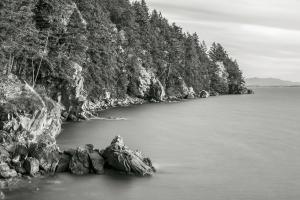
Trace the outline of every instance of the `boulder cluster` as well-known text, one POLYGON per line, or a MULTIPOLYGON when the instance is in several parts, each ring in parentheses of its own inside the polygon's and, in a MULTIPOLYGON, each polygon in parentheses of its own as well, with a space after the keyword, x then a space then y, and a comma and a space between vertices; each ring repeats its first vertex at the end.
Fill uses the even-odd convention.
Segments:
POLYGON ((56 145, 52 146, 47 146, 47 144, 41 143, 32 143, 29 145, 16 144, 10 146, 0 145, 0 178, 5 179, 26 176, 35 176, 52 173, 58 173, 69 172, 76 175, 95 174, 103 174, 105 168, 111 169, 129 174, 141 176, 152 176, 155 170, 150 159, 146 157, 139 151, 134 151, 130 149, 124 144, 123 139, 119 136, 115 137, 110 146, 103 150, 95 149, 92 144, 88 144, 83 147, 79 147, 74 149, 69 149, 61 152, 56 145))

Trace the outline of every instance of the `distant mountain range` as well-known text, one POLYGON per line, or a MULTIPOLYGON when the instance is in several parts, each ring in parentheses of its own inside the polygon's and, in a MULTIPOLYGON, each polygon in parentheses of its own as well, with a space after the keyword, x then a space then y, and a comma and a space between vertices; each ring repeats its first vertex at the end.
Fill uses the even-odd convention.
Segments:
POLYGON ((287 81, 279 79, 273 78, 246 78, 245 81, 247 86, 249 87, 253 86, 251 87, 287 87, 300 86, 300 82, 295 82, 287 81))

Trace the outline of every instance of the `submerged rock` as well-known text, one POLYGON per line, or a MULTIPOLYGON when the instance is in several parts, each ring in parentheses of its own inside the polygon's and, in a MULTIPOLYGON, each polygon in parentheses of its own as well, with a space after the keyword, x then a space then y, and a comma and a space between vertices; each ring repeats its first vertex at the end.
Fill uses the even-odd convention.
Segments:
POLYGON ((155 170, 149 158, 145 158, 139 151, 133 151, 128 148, 124 143, 122 137, 118 136, 112 141, 111 145, 104 150, 103 155, 108 164, 108 165, 117 170, 119 170, 128 173, 132 173, 138 175, 145 176, 152 175, 155 171, 155 170))

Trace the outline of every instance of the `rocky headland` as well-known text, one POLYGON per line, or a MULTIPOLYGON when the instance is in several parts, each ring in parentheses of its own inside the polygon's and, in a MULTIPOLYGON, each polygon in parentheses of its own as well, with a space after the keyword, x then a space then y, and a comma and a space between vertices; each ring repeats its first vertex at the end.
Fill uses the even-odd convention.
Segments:
POLYGON ((22 0, 5 0, 0 2, 0 10, 4 17, 0 19, 1 30, 0 69, 0 179, 15 181, 23 177, 65 172, 80 175, 91 173, 102 174, 106 168, 141 176, 152 175, 155 171, 151 161, 140 152, 131 150, 125 145, 121 137, 116 137, 106 149, 98 149, 91 145, 61 151, 56 142, 56 137, 60 134, 62 121, 79 121, 99 117, 99 112, 107 108, 152 102, 175 101, 228 94, 249 94, 253 92, 247 89, 237 62, 230 57, 221 45, 214 43, 209 51, 204 42, 199 42, 198 36, 182 32, 181 28, 170 23, 155 11, 150 15, 144 1, 132 3, 124 0, 120 5, 117 1, 105 0, 98 1, 90 0, 69 0, 65 1, 47 0, 28 1, 22 0))

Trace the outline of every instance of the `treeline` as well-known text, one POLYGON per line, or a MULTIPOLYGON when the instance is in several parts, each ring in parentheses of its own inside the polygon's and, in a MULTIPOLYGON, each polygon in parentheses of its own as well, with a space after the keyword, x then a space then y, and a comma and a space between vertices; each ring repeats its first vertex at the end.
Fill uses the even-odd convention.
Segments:
POLYGON ((0 66, 2 73, 14 73, 21 79, 33 85, 43 85, 49 88, 59 88, 70 79, 68 64, 70 60, 82 66, 85 79, 84 86, 89 98, 98 98, 108 91, 116 98, 121 98, 127 95, 135 95, 138 82, 138 71, 140 65, 154 73, 166 90, 168 96, 178 83, 178 79, 182 78, 188 87, 193 87, 196 93, 206 89, 212 93, 227 94, 241 94, 245 90, 243 77, 237 62, 229 56, 224 48, 219 43, 214 43, 210 48, 206 46, 205 42, 201 41, 196 33, 192 34, 183 32, 182 28, 175 24, 171 24, 156 10, 150 12, 144 0, 131 3, 129 0, 0 0, 0 40, 1 44, 0 53, 0 66))

